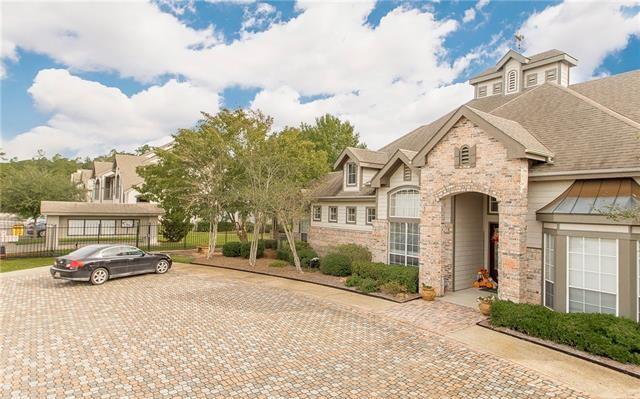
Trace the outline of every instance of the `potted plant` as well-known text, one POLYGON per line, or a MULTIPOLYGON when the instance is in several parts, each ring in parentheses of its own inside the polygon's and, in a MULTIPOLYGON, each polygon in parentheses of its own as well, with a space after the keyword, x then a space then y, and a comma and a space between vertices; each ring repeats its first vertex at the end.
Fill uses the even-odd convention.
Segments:
POLYGON ((492 303, 495 301, 495 296, 491 295, 491 296, 482 297, 482 296, 478 297, 477 299, 480 312, 485 316, 489 316, 491 308, 492 303))
POLYGON ((428 301, 432 301, 435 299, 436 295, 435 289, 431 286, 423 283, 422 286, 422 297, 423 299, 428 301))

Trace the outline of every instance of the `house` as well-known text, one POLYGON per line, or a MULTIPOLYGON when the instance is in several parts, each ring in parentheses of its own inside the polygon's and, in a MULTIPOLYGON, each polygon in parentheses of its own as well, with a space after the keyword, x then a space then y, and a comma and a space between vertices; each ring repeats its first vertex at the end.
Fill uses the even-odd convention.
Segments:
MULTIPOLYGON (((85 190, 85 201, 97 203, 110 203, 131 204, 146 201, 136 189, 145 181, 137 174, 137 167, 157 162, 157 155, 152 151, 141 155, 115 154, 113 161, 93 161, 92 169, 79 169, 71 175, 71 181, 85 190)), ((160 148, 170 148, 170 144, 160 148)))
POLYGON ((571 69, 579 61, 564 52, 553 50, 527 57, 511 50, 494 66, 469 80, 475 91, 474 99, 425 126, 421 126, 376 151, 346 147, 317 191, 311 211, 309 242, 321 252, 339 243, 356 243, 370 248, 375 261, 420 268, 420 282, 434 287, 439 296, 472 287, 480 268, 486 268, 498 285, 498 297, 514 301, 540 304, 561 312, 600 312, 640 319, 640 225, 628 220, 614 220, 602 214, 612 207, 623 209, 640 205, 640 70, 571 85, 571 69))

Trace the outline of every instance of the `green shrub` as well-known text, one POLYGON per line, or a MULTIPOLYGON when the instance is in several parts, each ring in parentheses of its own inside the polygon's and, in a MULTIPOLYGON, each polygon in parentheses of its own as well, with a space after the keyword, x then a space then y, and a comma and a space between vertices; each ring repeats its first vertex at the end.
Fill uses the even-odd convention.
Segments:
POLYGON ((324 274, 336 276, 347 276, 351 274, 351 262, 349 258, 343 255, 335 253, 330 253, 321 259, 320 266, 320 271, 324 274))
POLYGON ((367 293, 378 291, 379 289, 378 283, 374 280, 370 278, 365 278, 360 280, 358 286, 357 284, 357 289, 362 292, 367 293))
POLYGON ((259 240, 264 243, 263 244, 265 249, 277 249, 277 240, 271 239, 265 239, 263 240, 259 240))
POLYGON ((334 252, 348 257, 352 263, 356 261, 366 261, 370 262, 372 258, 371 252, 365 247, 360 245, 354 244, 343 244, 336 247, 334 252))
POLYGON ((497 327, 506 327, 536 337, 567 345, 597 355, 605 356, 618 361, 626 363, 640 364, 640 324, 628 319, 607 314, 585 313, 559 313, 546 308, 540 305, 522 304, 517 304, 507 301, 495 301, 491 308, 491 324, 497 327))
POLYGON ((289 264, 288 262, 280 260, 275 260, 269 264, 269 268, 270 267, 280 268, 288 266, 289 264))
MULTIPOLYGON (((249 242, 241 243, 239 256, 243 257, 243 258, 247 259, 250 257, 251 241, 247 241, 249 242)), ((264 243, 259 241, 258 240, 257 253, 257 258, 261 258, 263 256, 264 252, 264 243)))
POLYGON ((346 286, 349 287, 357 287, 360 283, 362 279, 358 276, 357 275, 353 275, 349 277, 348 277, 345 283, 346 286))
POLYGON ((406 292, 415 293, 418 291, 418 275, 419 269, 415 267, 391 265, 361 261, 356 261, 351 265, 352 274, 358 276, 363 279, 369 278, 375 280, 378 286, 382 286, 390 282, 396 282, 400 285, 406 288, 406 292))
POLYGON ((228 257, 237 257, 241 255, 241 249, 242 243, 238 242, 227 242, 222 246, 222 250, 223 256, 228 257))
POLYGON ((318 255, 314 250, 309 248, 305 248, 297 251, 300 262, 302 267, 309 267, 310 265, 310 260, 314 258, 318 257, 318 255))

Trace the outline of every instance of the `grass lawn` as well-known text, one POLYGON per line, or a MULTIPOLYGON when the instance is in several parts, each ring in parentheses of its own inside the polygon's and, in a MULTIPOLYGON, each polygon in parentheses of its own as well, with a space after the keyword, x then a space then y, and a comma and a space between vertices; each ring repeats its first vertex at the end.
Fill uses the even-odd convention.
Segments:
POLYGON ((194 257, 193 256, 185 255, 178 255, 180 254, 173 255, 172 253, 171 257, 174 263, 191 263, 194 259, 194 257))
POLYGON ((35 267, 52 265, 54 261, 54 257, 41 257, 37 258, 17 258, 5 260, 0 260, 0 273, 33 268, 35 267))

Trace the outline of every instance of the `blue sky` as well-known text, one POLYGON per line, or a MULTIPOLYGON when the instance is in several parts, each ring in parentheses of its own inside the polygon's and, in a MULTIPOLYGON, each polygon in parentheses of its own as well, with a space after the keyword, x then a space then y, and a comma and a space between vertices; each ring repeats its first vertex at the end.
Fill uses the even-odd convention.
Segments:
POLYGON ((215 112, 223 107, 258 108, 273 116, 276 128, 308 122, 328 111, 352 122, 370 147, 374 149, 470 99, 469 77, 494 64, 513 43, 514 32, 525 34, 522 52, 530 54, 552 48, 562 49, 580 60, 573 78, 580 81, 640 68, 640 11, 638 5, 616 3, 512 2, 474 1, 408 2, 394 1, 320 4, 313 2, 204 2, 164 0, 146 4, 6 4, 2 17, 3 37, 1 96, 1 117, 2 146, 9 156, 30 157, 40 148, 49 155, 94 156, 115 148, 128 151, 144 143, 163 144, 177 128, 193 125, 202 111, 215 112))

